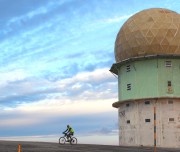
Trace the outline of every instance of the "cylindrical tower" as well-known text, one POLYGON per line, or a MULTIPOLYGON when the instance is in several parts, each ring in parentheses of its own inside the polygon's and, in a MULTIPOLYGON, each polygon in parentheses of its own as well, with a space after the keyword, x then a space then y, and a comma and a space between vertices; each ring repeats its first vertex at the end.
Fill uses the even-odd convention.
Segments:
POLYGON ((154 146, 154 107, 156 107, 156 122, 157 128, 156 132, 157 136, 156 142, 158 147, 180 147, 180 15, 173 11, 159 8, 150 9, 144 10, 132 16, 124 23, 117 36, 115 44, 115 55, 116 63, 112 65, 110 71, 117 75, 118 75, 118 102, 113 103, 113 107, 118 108, 119 124, 119 145, 139 146, 141 145, 148 146, 154 146))

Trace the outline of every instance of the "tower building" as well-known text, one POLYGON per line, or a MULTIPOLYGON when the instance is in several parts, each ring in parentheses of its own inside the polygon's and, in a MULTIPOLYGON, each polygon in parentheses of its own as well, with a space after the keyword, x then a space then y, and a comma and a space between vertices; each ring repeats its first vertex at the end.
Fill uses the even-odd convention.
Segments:
POLYGON ((153 8, 138 12, 127 20, 123 25, 117 35, 115 43, 115 55, 116 63, 113 64, 110 70, 112 72, 118 76, 118 102, 113 103, 113 107, 118 108, 119 128, 119 145, 140 146, 140 145, 149 146, 154 146, 154 106, 156 109, 156 142, 158 147, 180 147, 180 15, 173 11, 167 9, 157 8, 153 8))

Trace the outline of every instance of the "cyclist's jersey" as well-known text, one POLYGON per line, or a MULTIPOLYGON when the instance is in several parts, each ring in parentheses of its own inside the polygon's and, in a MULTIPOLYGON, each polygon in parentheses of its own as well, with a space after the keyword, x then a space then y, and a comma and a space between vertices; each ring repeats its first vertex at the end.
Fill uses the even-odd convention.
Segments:
POLYGON ((68 130, 70 133, 74 133, 74 130, 70 127, 69 126, 68 130))

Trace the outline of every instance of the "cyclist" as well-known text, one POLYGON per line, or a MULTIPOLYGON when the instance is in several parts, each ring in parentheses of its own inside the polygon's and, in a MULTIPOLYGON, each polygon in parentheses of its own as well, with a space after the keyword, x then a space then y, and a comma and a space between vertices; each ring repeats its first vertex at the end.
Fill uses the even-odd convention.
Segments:
POLYGON ((67 127, 67 128, 63 133, 65 134, 66 132, 67 135, 68 142, 70 137, 71 140, 71 138, 74 134, 74 130, 72 128, 72 126, 71 128, 68 124, 67 127))

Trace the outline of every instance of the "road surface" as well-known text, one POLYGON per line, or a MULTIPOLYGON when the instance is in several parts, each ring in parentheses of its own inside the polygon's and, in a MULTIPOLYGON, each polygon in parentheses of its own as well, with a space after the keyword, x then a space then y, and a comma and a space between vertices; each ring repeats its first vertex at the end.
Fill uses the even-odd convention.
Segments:
MULTIPOLYGON (((153 147, 133 147, 119 146, 101 145, 82 144, 72 145, 68 144, 62 145, 57 144, 59 143, 33 142, 14 141, 0 141, 0 152, 17 152, 18 150, 18 144, 21 144, 22 148, 21 147, 21 152, 153 152, 153 147)), ((169 149, 163 148, 165 149, 159 148, 157 148, 157 152, 180 152, 180 148, 172 149, 174 148, 169 149)))

